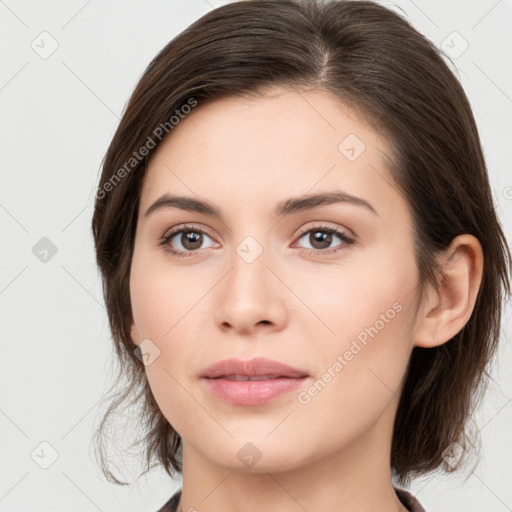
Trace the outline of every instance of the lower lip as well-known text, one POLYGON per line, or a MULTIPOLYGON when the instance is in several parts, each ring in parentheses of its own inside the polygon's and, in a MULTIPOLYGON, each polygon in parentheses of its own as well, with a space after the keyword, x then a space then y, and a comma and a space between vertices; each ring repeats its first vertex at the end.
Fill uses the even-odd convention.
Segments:
POLYGON ((202 379, 206 384, 209 391, 219 398, 227 402, 238 405, 260 405, 266 403, 284 393, 289 392, 301 386, 308 377, 300 378, 282 378, 254 381, 238 381, 219 378, 214 379, 206 378, 202 379))

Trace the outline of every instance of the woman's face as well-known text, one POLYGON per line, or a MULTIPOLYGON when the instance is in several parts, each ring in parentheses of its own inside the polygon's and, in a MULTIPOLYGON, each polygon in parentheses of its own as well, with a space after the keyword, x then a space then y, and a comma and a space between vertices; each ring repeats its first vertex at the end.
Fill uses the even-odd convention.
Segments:
POLYGON ((388 449, 402 380, 414 342, 419 277, 413 250, 412 223, 408 205, 392 182, 382 155, 391 151, 386 141, 354 114, 349 114, 337 99, 325 91, 292 92, 277 88, 274 95, 256 99, 229 98, 198 106, 174 128, 152 157, 142 190, 130 280, 134 340, 145 354, 148 382, 163 414, 183 439, 185 453, 233 470, 286 471, 339 452, 370 458, 388 449), (263 383, 223 381, 222 389, 234 390, 231 400, 212 392, 212 381, 200 376, 212 364, 231 357, 245 361, 261 356, 298 368, 308 377, 291 381, 292 388, 265 400, 263 383), (164 195, 183 197, 212 206, 221 216, 179 207, 177 201, 146 211, 164 195), (347 194, 333 201, 304 199, 321 194, 347 194), (185 230, 166 239, 171 230, 185 230))

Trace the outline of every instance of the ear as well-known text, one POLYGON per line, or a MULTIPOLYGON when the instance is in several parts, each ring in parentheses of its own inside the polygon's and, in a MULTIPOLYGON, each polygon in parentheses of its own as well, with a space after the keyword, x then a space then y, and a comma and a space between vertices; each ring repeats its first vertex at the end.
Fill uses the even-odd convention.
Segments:
POLYGON ((445 275, 438 278, 439 292, 429 283, 427 297, 424 303, 419 309, 414 338, 414 345, 426 348, 438 346, 448 341, 464 327, 472 314, 482 279, 483 263, 483 253, 479 240, 472 235, 464 234, 454 238, 447 249, 443 253, 440 262, 445 275))
POLYGON ((131 338, 134 344, 137 346, 140 344, 140 340, 138 331, 135 325, 135 323, 132 319, 131 328, 131 338))

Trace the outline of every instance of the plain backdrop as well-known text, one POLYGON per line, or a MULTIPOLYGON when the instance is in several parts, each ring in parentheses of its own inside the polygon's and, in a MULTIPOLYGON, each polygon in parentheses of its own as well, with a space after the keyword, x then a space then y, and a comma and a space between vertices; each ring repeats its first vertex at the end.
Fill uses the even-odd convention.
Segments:
MULTIPOLYGON (((0 203, 1 240, 0 291, 1 334, 0 403, 0 512, 155 511, 182 485, 157 469, 131 486, 120 487, 107 482, 91 458, 90 441, 99 403, 110 383, 112 352, 90 227, 94 194, 102 160, 130 94, 148 63, 169 40, 206 12, 227 2, 208 0, 152 0, 148 1, 120 0, 24 1, 0 0, 1 27, 0 36, 0 164, 1 174, 0 203)), ((506 231, 510 234, 512 214, 512 63, 512 2, 505 0, 453 1, 401 0, 382 3, 404 13, 414 26, 451 56, 452 66, 470 98, 484 146, 497 210, 506 231)), ((427 477, 414 482, 411 488, 429 512, 504 512, 512 510, 512 353, 510 345, 511 317, 509 304, 504 320, 502 342, 498 362, 492 369, 493 380, 483 404, 474 418, 482 436, 482 457, 473 475, 427 477)), ((132 480, 140 473, 135 468, 132 480)))

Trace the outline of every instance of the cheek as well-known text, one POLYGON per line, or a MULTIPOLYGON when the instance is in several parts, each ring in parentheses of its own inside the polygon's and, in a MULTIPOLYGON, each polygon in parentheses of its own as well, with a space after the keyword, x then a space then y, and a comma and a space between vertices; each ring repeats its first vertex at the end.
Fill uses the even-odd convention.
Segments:
MULTIPOLYGON (((345 405, 337 410, 342 414, 342 410, 360 410, 368 399, 374 398, 384 404, 397 394, 412 350, 412 331, 418 274, 413 257, 408 258, 397 265, 392 252, 381 252, 379 259, 361 260, 347 272, 340 270, 339 277, 333 279, 333 275, 315 278, 316 286, 304 281, 302 294, 309 288, 308 305, 329 329, 322 329, 323 335, 317 336, 316 367, 320 381, 317 387, 321 392, 312 400, 326 404, 332 400, 345 405)), ((308 328, 304 323, 303 330, 308 328)))
MULTIPOLYGON (((330 430, 331 441, 318 441, 322 445, 350 443, 352 439, 364 432, 377 422, 379 417, 394 403, 398 403, 401 385, 411 351, 410 328, 412 305, 407 297, 392 285, 387 290, 379 287, 371 287, 366 295, 356 286, 350 300, 346 299, 343 310, 333 307, 323 318, 336 333, 336 337, 327 335, 322 338, 316 346, 316 372, 312 385, 298 396, 295 419, 298 425, 307 425, 308 434, 319 439, 324 439, 326 429, 330 430)), ((345 286, 338 294, 348 291, 345 286)))
POLYGON ((398 263, 395 252, 387 246, 367 254, 358 253, 343 261, 339 266, 316 272, 304 272, 302 277, 293 276, 291 271, 288 280, 294 282, 294 290, 299 297, 304 297, 309 308, 327 329, 323 329, 318 337, 318 322, 311 322, 310 315, 295 319, 299 322, 304 322, 302 328, 308 329, 308 324, 314 323, 317 330, 317 338, 326 340, 326 344, 339 350, 356 337, 362 342, 375 338, 387 340, 387 346, 398 344, 407 338, 407 330, 410 325, 412 312, 410 306, 416 298, 418 274, 413 256, 409 255, 398 263))
POLYGON ((194 314, 196 309, 201 307, 200 302, 205 289, 204 278, 195 269, 182 267, 174 268, 160 254, 156 255, 147 250, 139 250, 135 247, 130 276, 130 292, 132 309, 135 323, 141 339, 148 338, 158 345, 161 351, 174 334, 184 324, 190 326, 188 322, 190 313, 194 314))
POLYGON ((149 339, 157 347, 158 355, 145 369, 149 384, 160 409, 167 419, 180 434, 185 429, 188 413, 201 414, 200 410, 195 410, 197 403, 191 396, 188 388, 190 368, 196 368, 198 364, 192 364, 202 352, 199 344, 204 338, 204 329, 201 336, 200 324, 191 320, 207 313, 204 309, 206 301, 200 301, 207 287, 200 285, 207 276, 201 276, 192 270, 187 270, 183 267, 173 272, 165 258, 156 257, 148 251, 139 250, 135 246, 130 276, 130 290, 133 315, 140 340, 149 339))

